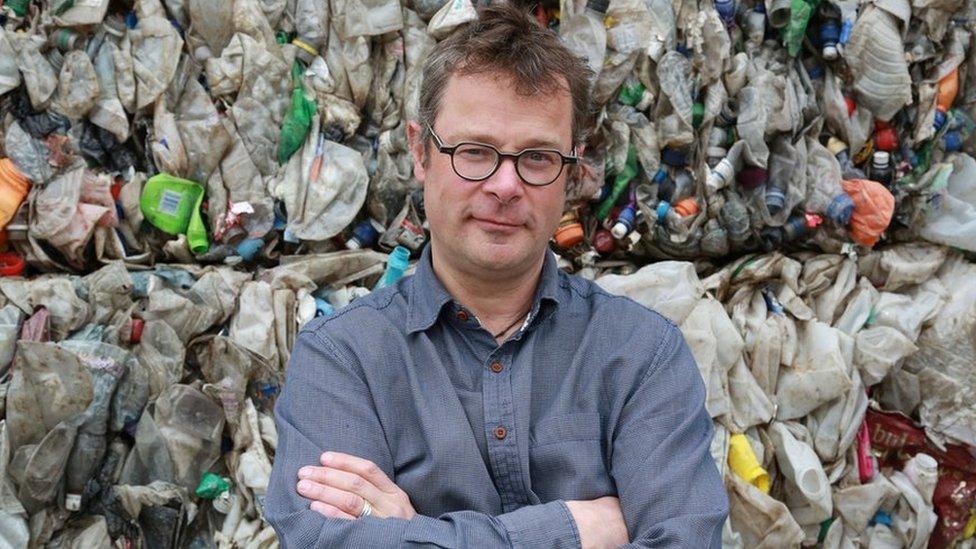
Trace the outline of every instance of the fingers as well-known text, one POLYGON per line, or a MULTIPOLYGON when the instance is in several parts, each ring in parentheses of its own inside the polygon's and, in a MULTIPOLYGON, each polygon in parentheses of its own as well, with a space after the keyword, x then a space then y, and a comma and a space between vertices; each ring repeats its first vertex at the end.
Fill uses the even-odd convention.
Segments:
POLYGON ((297 488, 299 494, 308 499, 313 500, 310 507, 316 510, 322 509, 330 512, 335 509, 339 514, 326 514, 326 516, 339 516, 346 515, 350 518, 358 518, 364 509, 365 502, 362 497, 350 492, 339 489, 310 480, 303 480, 298 483, 297 488))
POLYGON ((313 501, 310 506, 311 509, 327 517, 351 520, 355 520, 357 517, 343 511, 331 505, 317 501, 313 501))
POLYGON ((394 482, 372 461, 351 455, 337 452, 326 452, 321 455, 320 461, 324 466, 341 470, 353 473, 365 479, 378 489, 386 493, 396 493, 398 489, 394 482))
MULTIPOLYGON (((307 466, 299 469, 299 484, 310 481, 319 486, 324 486, 340 490, 371 502, 377 502, 383 499, 383 495, 377 488, 364 478, 357 474, 337 469, 322 467, 307 466)), ((360 501, 357 506, 349 510, 358 512, 362 510, 362 502, 360 501)))

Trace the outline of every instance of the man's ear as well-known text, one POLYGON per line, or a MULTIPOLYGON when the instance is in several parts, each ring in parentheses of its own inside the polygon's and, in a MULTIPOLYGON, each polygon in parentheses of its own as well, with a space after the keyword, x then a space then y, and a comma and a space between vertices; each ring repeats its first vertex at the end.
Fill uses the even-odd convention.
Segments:
POLYGON ((417 121, 409 121, 406 129, 408 144, 413 160, 413 170, 415 179, 421 183, 425 182, 426 174, 426 144, 423 138, 423 129, 417 121))

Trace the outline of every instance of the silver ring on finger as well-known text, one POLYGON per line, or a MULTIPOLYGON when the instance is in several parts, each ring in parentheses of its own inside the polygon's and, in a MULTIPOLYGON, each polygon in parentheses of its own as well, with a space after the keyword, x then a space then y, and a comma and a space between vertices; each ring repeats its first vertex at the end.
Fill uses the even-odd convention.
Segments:
POLYGON ((368 501, 364 499, 364 503, 362 511, 360 513, 358 518, 366 517, 372 515, 373 510, 372 506, 368 501))

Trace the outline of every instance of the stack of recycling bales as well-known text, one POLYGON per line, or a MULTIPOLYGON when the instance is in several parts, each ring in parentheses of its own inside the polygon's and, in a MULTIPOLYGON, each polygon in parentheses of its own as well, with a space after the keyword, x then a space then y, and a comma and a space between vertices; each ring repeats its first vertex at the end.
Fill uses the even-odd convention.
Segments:
MULTIPOLYGON (((404 122, 416 116, 421 63, 435 43, 477 16, 469 0, 230 2, 215 0, 108 2, 6 0, 0 8, 0 351, 0 531, 13 546, 141 540, 153 546, 196 544, 274 546, 274 533, 260 517, 276 440, 272 411, 297 328, 400 275, 425 242, 423 197, 411 173, 404 122)), ((681 327, 701 368, 716 429, 712 452, 726 480, 733 509, 723 535, 728 547, 949 546, 976 531, 976 372, 976 269, 967 259, 976 249, 976 180, 972 2, 725 0, 695 3, 660 0, 590 0, 533 6, 532 15, 556 33, 595 70, 596 115, 583 165, 571 183, 568 208, 553 243, 562 267, 661 311, 681 327)))

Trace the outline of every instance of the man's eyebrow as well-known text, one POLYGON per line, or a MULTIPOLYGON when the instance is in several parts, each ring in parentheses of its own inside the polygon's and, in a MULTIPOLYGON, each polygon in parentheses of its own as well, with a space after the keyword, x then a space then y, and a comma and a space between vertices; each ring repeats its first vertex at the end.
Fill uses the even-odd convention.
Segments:
MULTIPOLYGON (((557 141, 546 138, 540 138, 536 137, 527 139, 519 142, 519 147, 514 150, 518 151, 531 148, 542 148, 558 150, 562 150, 562 145, 557 141)), ((493 136, 486 134, 474 133, 472 134, 463 134, 452 141, 453 143, 468 142, 475 142, 489 144, 498 147, 497 142, 493 136)))

